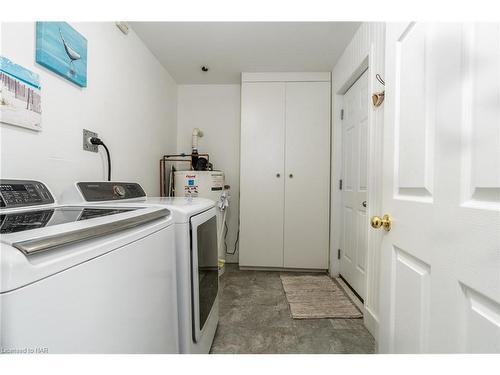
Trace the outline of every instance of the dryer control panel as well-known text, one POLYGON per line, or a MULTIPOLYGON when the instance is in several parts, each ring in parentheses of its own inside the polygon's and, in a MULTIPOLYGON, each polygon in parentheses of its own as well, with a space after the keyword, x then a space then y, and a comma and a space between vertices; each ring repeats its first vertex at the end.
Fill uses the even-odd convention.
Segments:
POLYGON ((99 182, 78 182, 77 186, 86 202, 91 202, 110 201, 146 197, 146 194, 142 188, 138 183, 122 182, 112 182, 103 181, 99 182))
POLYGON ((54 203, 54 198, 46 186, 42 183, 38 181, 28 180, 5 180, 3 178, 0 182, 0 208, 13 208, 29 206, 42 205, 54 203))

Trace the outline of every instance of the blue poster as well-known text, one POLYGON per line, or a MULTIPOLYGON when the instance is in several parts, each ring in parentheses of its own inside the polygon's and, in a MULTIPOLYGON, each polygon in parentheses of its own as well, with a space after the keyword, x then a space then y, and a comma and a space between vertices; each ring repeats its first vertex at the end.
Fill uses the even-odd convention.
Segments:
POLYGON ((67 79, 82 87, 87 87, 87 40, 69 25, 65 22, 36 22, 36 62, 67 79))

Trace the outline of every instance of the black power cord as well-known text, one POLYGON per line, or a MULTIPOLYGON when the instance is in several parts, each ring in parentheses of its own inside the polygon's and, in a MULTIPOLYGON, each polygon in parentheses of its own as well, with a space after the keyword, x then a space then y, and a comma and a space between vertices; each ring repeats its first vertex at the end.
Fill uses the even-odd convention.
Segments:
POLYGON ((238 248, 239 238, 239 218, 238 220, 238 226, 237 237, 235 242, 233 251, 228 251, 228 249, 226 239, 228 233, 228 229, 227 222, 224 223, 225 225, 224 244, 225 248, 225 253, 228 255, 234 255, 236 252, 238 248))
POLYGON ((101 139, 96 137, 92 137, 91 139, 90 137, 90 143, 94 145, 102 145, 106 151, 108 164, 108 181, 111 181, 111 166, 110 153, 107 147, 101 139))

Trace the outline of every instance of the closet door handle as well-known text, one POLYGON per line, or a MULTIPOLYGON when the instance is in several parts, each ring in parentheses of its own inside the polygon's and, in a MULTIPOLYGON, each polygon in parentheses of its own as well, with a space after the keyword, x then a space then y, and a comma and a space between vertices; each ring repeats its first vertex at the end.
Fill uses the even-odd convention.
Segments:
POLYGON ((293 174, 289 174, 289 178, 293 178, 293 174))
POLYGON ((280 178, 280 173, 276 173, 276 177, 279 178, 280 178))

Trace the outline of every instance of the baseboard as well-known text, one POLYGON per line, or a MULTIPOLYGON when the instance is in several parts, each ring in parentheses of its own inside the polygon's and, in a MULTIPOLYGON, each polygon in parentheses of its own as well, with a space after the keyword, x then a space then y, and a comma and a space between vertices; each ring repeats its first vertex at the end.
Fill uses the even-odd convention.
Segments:
POLYGON ((361 302, 361 300, 356 296, 345 282, 339 277, 335 277, 335 278, 346 293, 351 299, 356 306, 362 311, 363 315, 363 322, 365 326, 373 337, 378 345, 378 332, 379 322, 377 318, 373 312, 361 302))
POLYGON ((241 270, 245 270, 266 271, 270 271, 291 272, 307 272, 322 273, 326 273, 328 269, 307 269, 291 268, 269 267, 261 267, 243 266, 239 266, 240 271, 241 270))
POLYGON ((378 319, 369 308, 365 307, 364 318, 364 324, 368 330, 372 335, 374 337, 376 342, 378 343, 378 339, 379 323, 378 319))
POLYGON ((365 310, 363 302, 351 289, 341 277, 336 277, 335 279, 345 292, 351 300, 365 316, 365 310))

